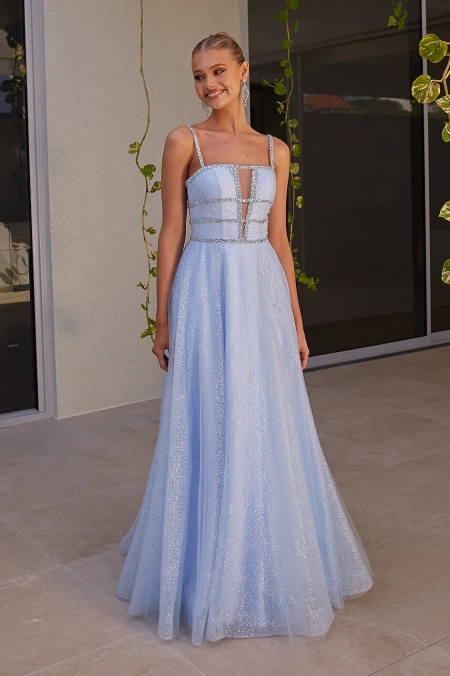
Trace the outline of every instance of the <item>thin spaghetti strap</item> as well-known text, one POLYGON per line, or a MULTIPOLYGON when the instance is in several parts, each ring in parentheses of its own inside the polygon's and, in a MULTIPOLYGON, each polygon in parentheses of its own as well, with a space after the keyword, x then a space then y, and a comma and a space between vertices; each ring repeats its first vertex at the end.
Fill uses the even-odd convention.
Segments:
POLYGON ((192 133, 196 149, 200 163, 201 167, 205 166, 198 139, 195 129, 190 125, 185 125, 188 126, 192 133))
POLYGON ((273 138, 271 134, 268 134, 269 147, 270 163, 271 168, 274 169, 275 167, 274 161, 273 142, 273 138))

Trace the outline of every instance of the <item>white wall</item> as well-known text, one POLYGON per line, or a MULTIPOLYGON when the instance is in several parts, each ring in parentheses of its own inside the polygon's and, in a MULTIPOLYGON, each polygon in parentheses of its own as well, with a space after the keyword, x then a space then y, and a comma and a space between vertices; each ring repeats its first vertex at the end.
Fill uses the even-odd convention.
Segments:
MULTIPOLYGON (((143 195, 143 182, 127 149, 130 142, 139 140, 145 126, 146 106, 139 73, 139 0, 44 0, 50 216, 55 347, 57 418, 65 417, 160 396, 161 371, 151 350, 151 339, 140 339, 145 317, 139 303, 145 298, 135 284, 146 279, 146 257, 140 229, 140 212, 143 195)), ((152 117, 150 134, 141 159, 159 166, 165 137, 169 130, 182 124, 197 122, 205 118, 195 93, 190 68, 190 56, 193 46, 206 35, 223 29, 240 40, 240 0, 198 0, 194 2, 145 0, 145 66, 152 104, 152 117)), ((150 195, 148 223, 160 228, 160 194, 150 195)))

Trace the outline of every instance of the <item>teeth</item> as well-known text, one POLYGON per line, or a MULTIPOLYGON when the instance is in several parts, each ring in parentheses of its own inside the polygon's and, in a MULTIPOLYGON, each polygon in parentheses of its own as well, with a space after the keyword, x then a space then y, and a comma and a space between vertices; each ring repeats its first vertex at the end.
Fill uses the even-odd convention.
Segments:
POLYGON ((208 98, 212 98, 217 96, 225 90, 220 90, 220 91, 213 93, 208 93, 207 96, 208 98))

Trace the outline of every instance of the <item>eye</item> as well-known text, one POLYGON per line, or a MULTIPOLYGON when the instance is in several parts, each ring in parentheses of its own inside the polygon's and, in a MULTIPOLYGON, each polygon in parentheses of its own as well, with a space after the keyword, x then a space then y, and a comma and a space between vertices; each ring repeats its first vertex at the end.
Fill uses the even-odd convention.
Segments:
POLYGON ((217 69, 213 72, 216 74, 224 72, 225 69, 219 69, 221 68, 217 69))
POLYGON ((195 78, 194 79, 198 80, 202 79, 203 76, 201 75, 197 75, 193 77, 195 78))

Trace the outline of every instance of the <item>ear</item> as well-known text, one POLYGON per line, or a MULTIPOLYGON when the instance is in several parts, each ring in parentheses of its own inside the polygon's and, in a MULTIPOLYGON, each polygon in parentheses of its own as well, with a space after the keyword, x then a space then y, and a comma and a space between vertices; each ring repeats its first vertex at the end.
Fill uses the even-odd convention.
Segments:
POLYGON ((243 80, 247 80, 248 79, 249 71, 249 63, 246 61, 245 60, 241 66, 241 76, 243 80))

